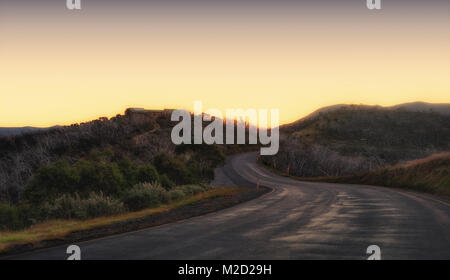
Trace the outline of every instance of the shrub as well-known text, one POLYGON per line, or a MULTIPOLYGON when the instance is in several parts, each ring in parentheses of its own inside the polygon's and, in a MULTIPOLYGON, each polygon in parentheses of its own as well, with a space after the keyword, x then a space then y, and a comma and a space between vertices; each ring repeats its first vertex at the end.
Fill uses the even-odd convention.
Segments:
POLYGON ((169 192, 170 198, 172 201, 176 201, 181 199, 185 197, 186 195, 184 191, 180 189, 176 188, 177 189, 174 189, 169 192))
MULTIPOLYGON (((167 190, 174 188, 176 184, 191 184, 198 183, 200 178, 213 178, 213 169, 209 167, 208 161, 217 161, 218 155, 211 157, 215 160, 204 161, 200 164, 193 160, 187 162, 181 157, 174 157, 163 153, 156 156, 154 160, 155 166, 150 164, 137 166, 127 157, 122 157, 117 163, 112 161, 112 152, 108 150, 102 151, 94 150, 85 158, 79 160, 71 166, 67 160, 60 160, 54 163, 39 168, 35 173, 30 183, 25 187, 24 198, 36 206, 46 202, 52 201, 64 194, 72 195, 76 193, 83 199, 87 198, 91 192, 100 193, 117 198, 122 197, 126 191, 138 183, 151 182, 159 182, 167 190)), ((167 197, 163 197, 161 201, 166 201, 167 197)), ((218 150, 214 147, 213 151, 218 150)), ((131 200, 131 192, 129 195, 131 200)))
POLYGON ((188 194, 195 195, 205 191, 206 189, 206 188, 200 185, 188 185, 183 187, 187 190, 185 192, 188 194))
MULTIPOLYGON (((209 180, 214 180, 214 168, 218 166, 224 162, 225 157, 222 151, 218 145, 208 145, 204 144, 198 145, 185 145, 183 144, 176 147, 175 151, 177 154, 181 154, 185 153, 189 154, 189 159, 187 163, 188 168, 191 173, 194 174, 194 177, 209 180)), ((185 183, 194 183, 192 182, 182 182, 185 183)), ((199 180, 195 181, 199 183, 199 180)))
POLYGON ((85 219, 103 216, 109 216, 119 214, 125 212, 124 204, 119 201, 110 197, 106 196, 102 193, 91 193, 87 199, 82 199, 78 194, 72 195, 65 194, 56 199, 53 203, 45 203, 42 207, 42 211, 47 219, 53 218, 70 219, 85 219))
POLYGON ((203 192, 209 189, 209 186, 197 185, 182 185, 184 186, 180 186, 174 189, 174 191, 179 191, 183 192, 185 196, 195 195, 199 193, 203 192))
POLYGON ((182 190, 188 195, 195 195, 204 191, 204 190, 201 186, 197 185, 184 185, 186 186, 181 186, 182 190))
POLYGON ((122 202, 107 196, 100 192, 101 193, 91 193, 88 199, 83 201, 83 207, 86 209, 87 217, 90 218, 102 216, 108 216, 120 214, 125 212, 125 208, 122 202))
POLYGON ((100 162, 82 159, 77 162, 74 167, 80 179, 77 185, 77 192, 84 196, 91 192, 101 192, 110 196, 119 196, 123 191, 126 184, 123 176, 117 164, 108 162, 100 162))
POLYGON ((219 165, 224 162, 225 156, 219 146, 215 144, 213 145, 202 144, 200 145, 190 145, 183 144, 176 146, 175 153, 180 154, 190 152, 194 153, 192 158, 197 162, 206 162, 209 166, 213 168, 219 165))
POLYGON ((129 158, 126 157, 118 161, 118 165, 119 169, 123 176, 127 187, 131 187, 137 183, 137 169, 138 169, 129 158))
POLYGON ((138 183, 145 182, 156 182, 160 180, 159 175, 156 169, 153 165, 147 164, 149 165, 144 165, 138 168, 137 173, 137 178, 136 182, 138 183))
POLYGON ((38 169, 31 181, 24 190, 24 197, 32 203, 39 203, 45 200, 52 200, 62 193, 71 193, 75 190, 79 180, 78 174, 71 167, 68 162, 64 160, 60 160, 51 165, 44 166, 38 169))
POLYGON ((188 184, 197 182, 198 178, 191 172, 182 158, 178 157, 173 157, 163 153, 161 153, 154 157, 154 163, 157 169, 160 174, 167 174, 167 176, 177 184, 188 184))
POLYGON ((170 201, 170 197, 167 191, 157 183, 156 182, 152 183, 140 183, 136 185, 125 193, 123 200, 124 204, 128 207, 129 210, 134 211, 140 210, 146 208, 155 207, 162 203, 166 203, 170 201))
MULTIPOLYGON (((208 180, 213 180, 214 178, 214 168, 210 167, 207 162, 200 162, 195 159, 196 158, 191 158, 188 162, 188 168, 191 173, 197 178, 202 178, 208 180)), ((200 180, 196 181, 199 182, 199 181, 200 180)))
POLYGON ((19 208, 5 204, 0 204, 0 230, 15 230, 20 229, 24 227, 24 223, 21 216, 19 208))
POLYGON ((169 190, 175 187, 175 183, 171 180, 170 179, 166 174, 164 174, 160 176, 160 182, 163 187, 167 190, 169 190))
POLYGON ((41 167, 36 173, 31 181, 26 187, 24 191, 24 198, 34 204, 40 204, 46 201, 52 201, 63 194, 72 194, 77 193, 83 198, 88 197, 91 192, 101 192, 109 196, 120 196, 123 192, 126 186, 126 181, 119 168, 118 164, 104 161, 97 161, 81 159, 72 167, 66 160, 61 160, 49 165, 41 167))
POLYGON ((211 185, 207 184, 200 184, 200 185, 203 189, 203 191, 207 191, 213 189, 213 187, 211 185))

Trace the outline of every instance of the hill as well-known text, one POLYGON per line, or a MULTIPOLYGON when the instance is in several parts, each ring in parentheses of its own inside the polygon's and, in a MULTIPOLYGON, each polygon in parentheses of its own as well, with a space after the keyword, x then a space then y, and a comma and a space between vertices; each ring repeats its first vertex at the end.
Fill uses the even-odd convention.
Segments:
POLYGON ((136 108, 126 110, 125 115, 118 115, 110 119, 104 117, 90 122, 68 126, 28 132, 21 134, 0 137, 0 230, 18 230, 51 220, 83 220, 129 213, 148 208, 155 208, 161 205, 176 205, 186 198, 193 199, 196 194, 207 192, 210 188, 208 183, 214 178, 214 169, 225 160, 222 151, 217 145, 186 145, 176 146, 172 143, 170 135, 174 123, 170 122, 171 110, 147 110, 136 108))
POLYGON ((286 170, 289 165, 292 175, 307 177, 320 176, 338 176, 373 170, 381 166, 390 165, 428 156, 434 153, 450 150, 450 115, 438 112, 428 108, 438 108, 441 112, 447 105, 438 105, 415 103, 389 107, 358 105, 339 105, 319 110, 304 119, 280 127, 280 152, 275 156, 262 158, 266 164, 281 170, 286 170))
MULTIPOLYGON (((0 201, 7 201, 13 203, 20 200, 23 189, 31 183, 36 174, 41 174, 43 182, 50 182, 45 172, 56 172, 70 178, 62 183, 55 179, 55 188, 65 184, 75 176, 83 176, 88 170, 106 177, 88 179, 87 184, 91 184, 95 180, 100 183, 108 182, 112 178, 117 178, 117 185, 121 185, 126 174, 119 174, 118 169, 122 173, 133 173, 135 168, 140 166, 151 171, 152 166, 147 168, 147 164, 153 164, 156 156, 162 154, 156 167, 161 175, 177 184, 190 183, 211 179, 213 172, 212 168, 222 159, 221 152, 214 146, 202 146, 178 148, 170 140, 171 127, 176 124, 170 121, 171 110, 161 110, 127 109, 124 115, 118 115, 110 119, 104 117, 90 122, 23 133, 19 135, 0 136, 0 201)), ((88 176, 97 176, 93 174, 88 176)))
POLYGON ((406 103, 389 107, 389 108, 393 109, 397 109, 416 112, 433 112, 448 115, 450 115, 450 104, 443 103, 441 104, 435 104, 423 102, 412 102, 410 103, 406 103))

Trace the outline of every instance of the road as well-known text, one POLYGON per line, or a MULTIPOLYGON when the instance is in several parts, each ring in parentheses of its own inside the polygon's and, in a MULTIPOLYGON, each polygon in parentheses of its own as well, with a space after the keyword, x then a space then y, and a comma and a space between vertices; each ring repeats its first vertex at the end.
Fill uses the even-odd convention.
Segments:
MULTIPOLYGON (((253 200, 218 212, 148 229, 80 243, 82 259, 367 259, 366 249, 370 245, 380 246, 382 259, 450 259, 450 202, 444 198, 381 187, 323 183, 302 182, 273 174, 255 163, 256 154, 248 153, 228 158, 225 166, 218 170, 220 174, 218 184, 225 184, 248 185, 259 181, 263 185, 273 188, 272 192, 253 200)), ((67 258, 64 246, 31 252, 13 257, 15 259, 62 259, 67 258)))

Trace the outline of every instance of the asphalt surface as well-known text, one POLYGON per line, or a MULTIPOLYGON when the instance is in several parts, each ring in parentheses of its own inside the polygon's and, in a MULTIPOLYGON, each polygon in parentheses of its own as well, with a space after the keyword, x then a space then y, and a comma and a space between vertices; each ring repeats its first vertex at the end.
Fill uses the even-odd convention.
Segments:
MULTIPOLYGON (((380 246, 382 259, 450 259, 450 202, 442 197, 421 194, 380 187, 338 184, 301 182, 274 174, 255 164, 256 153, 249 153, 228 158, 226 165, 219 170, 222 179, 217 184, 232 182, 237 185, 253 185, 257 183, 273 188, 272 192, 248 202, 214 213, 139 231, 79 243, 82 259, 367 259, 366 249, 370 245, 380 246)), ((12 259, 66 259, 66 245, 13 256, 12 259)))

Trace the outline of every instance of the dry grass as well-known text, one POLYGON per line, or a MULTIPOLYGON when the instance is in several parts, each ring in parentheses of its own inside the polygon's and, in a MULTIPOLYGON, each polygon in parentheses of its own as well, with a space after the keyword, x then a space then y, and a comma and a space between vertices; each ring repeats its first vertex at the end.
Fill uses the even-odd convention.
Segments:
POLYGON ((437 153, 424 158, 413 160, 407 162, 402 164, 395 165, 393 168, 400 167, 410 167, 421 164, 424 164, 433 160, 441 159, 446 158, 450 158, 450 152, 443 152, 441 153, 437 153))
POLYGON ((347 176, 323 177, 308 178, 296 177, 292 178, 303 181, 342 183, 374 185, 407 189, 440 195, 450 197, 450 153, 446 152, 432 155, 428 157, 411 161, 406 163, 393 166, 387 166, 370 172, 347 176))
POLYGON ((53 220, 43 223, 35 225, 25 230, 12 232, 0 232, 0 252, 4 252, 10 247, 14 245, 33 243, 45 240, 60 239, 75 231, 88 230, 113 224, 119 222, 142 218, 155 213, 165 212, 182 206, 187 205, 209 198, 221 196, 232 196, 243 190, 247 187, 218 187, 202 193, 168 204, 155 208, 146 209, 139 211, 108 217, 102 217, 83 221, 77 220, 53 220))
MULTIPOLYGON (((420 159, 410 161, 406 163, 400 164, 393 166, 386 166, 370 172, 360 173, 354 175, 342 176, 303 177, 289 176, 289 177, 300 181, 323 182, 370 185, 373 185, 407 189, 450 197, 450 152, 442 152, 420 159)), ((286 176, 286 173, 262 164, 264 167, 282 176, 286 176)))

